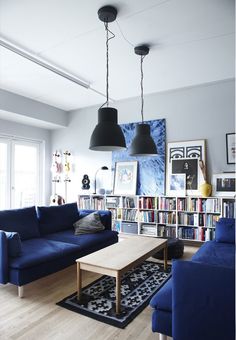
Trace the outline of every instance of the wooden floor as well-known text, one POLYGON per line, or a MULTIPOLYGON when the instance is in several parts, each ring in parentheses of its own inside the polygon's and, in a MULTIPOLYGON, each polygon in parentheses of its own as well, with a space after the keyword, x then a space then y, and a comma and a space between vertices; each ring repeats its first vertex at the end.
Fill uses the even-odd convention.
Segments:
MULTIPOLYGON (((133 340, 158 340, 158 333, 152 333, 151 328, 151 317, 152 311, 149 306, 141 313, 123 330, 110 326, 57 306, 56 303, 68 295, 76 291, 76 269, 75 265, 64 270, 41 279, 25 286, 25 298, 21 299, 17 297, 17 287, 12 285, 0 285, 0 340, 67 340, 71 339, 76 340, 133 340)), ((83 285, 87 285, 99 276, 95 274, 86 272, 83 275, 83 285)), ((191 257, 198 248, 185 246, 185 259, 191 257)))

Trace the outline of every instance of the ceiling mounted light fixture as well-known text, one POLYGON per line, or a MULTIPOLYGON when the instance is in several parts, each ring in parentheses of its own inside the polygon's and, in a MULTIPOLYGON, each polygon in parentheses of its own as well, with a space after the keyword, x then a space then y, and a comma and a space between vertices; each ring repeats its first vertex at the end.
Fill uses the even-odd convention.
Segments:
POLYGON ((108 29, 108 23, 112 22, 116 19, 117 13, 117 8, 110 6, 104 6, 98 10, 98 16, 100 20, 104 23, 106 34, 106 102, 99 108, 98 113, 98 123, 95 128, 91 136, 89 149, 97 151, 112 151, 125 149, 126 147, 125 139, 121 128, 117 122, 117 115, 118 117, 117 109, 109 107, 109 40, 116 36, 108 29), (109 34, 111 35, 109 38, 109 34), (102 106, 106 105, 106 107, 102 106))
POLYGON ((145 56, 149 53, 149 47, 146 45, 139 45, 141 46, 136 46, 134 49, 135 53, 140 56, 141 64, 141 83, 140 81, 141 89, 141 113, 142 123, 137 124, 135 130, 136 134, 131 144, 130 149, 130 155, 133 156, 156 156, 157 154, 157 148, 155 143, 151 136, 150 131, 150 125, 144 123, 143 107, 144 107, 143 84, 143 60, 145 56))

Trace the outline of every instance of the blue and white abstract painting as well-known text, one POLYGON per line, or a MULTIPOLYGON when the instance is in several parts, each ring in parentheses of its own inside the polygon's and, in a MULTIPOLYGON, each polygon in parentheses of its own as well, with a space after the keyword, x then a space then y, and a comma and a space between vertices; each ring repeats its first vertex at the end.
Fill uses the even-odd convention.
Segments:
POLYGON ((137 123, 132 123, 124 124, 120 125, 123 131, 125 137, 127 149, 123 151, 112 151, 112 164, 113 170, 115 167, 115 162, 124 161, 129 161, 138 160, 137 192, 138 195, 165 195, 165 150, 166 128, 165 119, 160 119, 158 120, 152 120, 143 122, 150 125, 151 133, 152 137, 155 142, 157 147, 158 155, 153 157, 135 157, 129 155, 129 150, 130 146, 135 134, 135 127, 137 123))

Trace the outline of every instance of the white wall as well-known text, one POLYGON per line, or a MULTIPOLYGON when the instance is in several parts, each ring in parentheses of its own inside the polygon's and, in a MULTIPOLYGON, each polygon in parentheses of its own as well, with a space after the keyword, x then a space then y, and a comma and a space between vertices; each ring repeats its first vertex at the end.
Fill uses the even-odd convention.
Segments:
POLYGON ((45 192, 46 204, 50 203, 49 202, 49 198, 51 194, 51 175, 50 171, 51 163, 51 131, 44 129, 26 125, 22 124, 14 123, 10 121, 2 120, 0 118, 0 134, 11 136, 13 136, 30 139, 42 141, 45 143, 45 169, 44 173, 45 181, 45 192))
MULTIPOLYGON (((145 97, 144 117, 146 120, 166 118, 166 123, 167 131, 166 142, 202 139, 206 139, 207 145, 207 166, 209 178, 214 173, 233 170, 234 166, 226 164, 226 147, 225 143, 226 133, 235 131, 234 102, 234 80, 230 80, 211 84, 156 94, 149 95, 145 97)), ((69 123, 67 128, 59 130, 52 131, 52 150, 65 150, 69 149, 73 155, 73 166, 72 182, 70 185, 70 200, 75 200, 78 193, 81 192, 81 182, 83 174, 88 174, 93 180, 96 169, 104 165, 111 166, 111 153, 91 151, 88 148, 91 134, 97 122, 97 107, 91 107, 71 112, 69 116, 69 123)), ((116 102, 113 106, 117 108, 119 113, 119 123, 124 123, 140 121, 140 98, 135 98, 116 102)))

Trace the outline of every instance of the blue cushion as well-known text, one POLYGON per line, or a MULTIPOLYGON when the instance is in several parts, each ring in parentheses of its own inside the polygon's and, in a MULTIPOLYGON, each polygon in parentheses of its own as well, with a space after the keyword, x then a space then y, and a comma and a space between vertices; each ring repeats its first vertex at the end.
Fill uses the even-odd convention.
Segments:
POLYGON ((9 256, 13 257, 17 257, 21 255, 22 251, 22 246, 20 238, 19 233, 15 232, 5 232, 7 239, 8 248, 8 252, 9 256))
POLYGON ((225 267, 234 268, 235 264, 235 247, 233 244, 225 243, 221 243, 214 241, 207 241, 202 245, 196 253, 192 256, 192 260, 196 262, 199 262, 211 265, 217 265, 225 267))
POLYGON ((48 263, 53 260, 58 259, 58 261, 68 254, 78 253, 79 255, 80 248, 78 245, 61 242, 54 241, 41 238, 27 240, 22 242, 22 255, 19 257, 11 258, 9 262, 9 267, 11 268, 22 269, 32 267, 42 263, 48 263))
POLYGON ((67 230, 51 234, 45 235, 45 238, 52 240, 70 243, 79 245, 81 250, 91 249, 92 248, 97 245, 103 245, 104 247, 109 243, 110 245, 110 241, 114 243, 118 241, 118 239, 117 232, 108 230, 105 230, 98 233, 92 234, 75 235, 73 229, 69 229, 71 230, 67 230))
POLYGON ((0 229, 9 232, 18 232, 20 236, 21 240, 25 240, 40 237, 38 226, 38 221, 36 213, 35 207, 29 207, 27 208, 7 210, 0 211, 0 229))
POLYGON ((222 219, 218 222, 216 222, 215 237, 216 242, 232 243, 233 245, 235 242, 235 220, 233 219, 222 219))
POLYGON ((79 213, 77 207, 77 203, 69 203, 71 204, 60 205, 62 206, 39 207, 37 209, 39 221, 39 229, 41 234, 43 235, 60 231, 73 228, 73 224, 79 219, 79 213))

